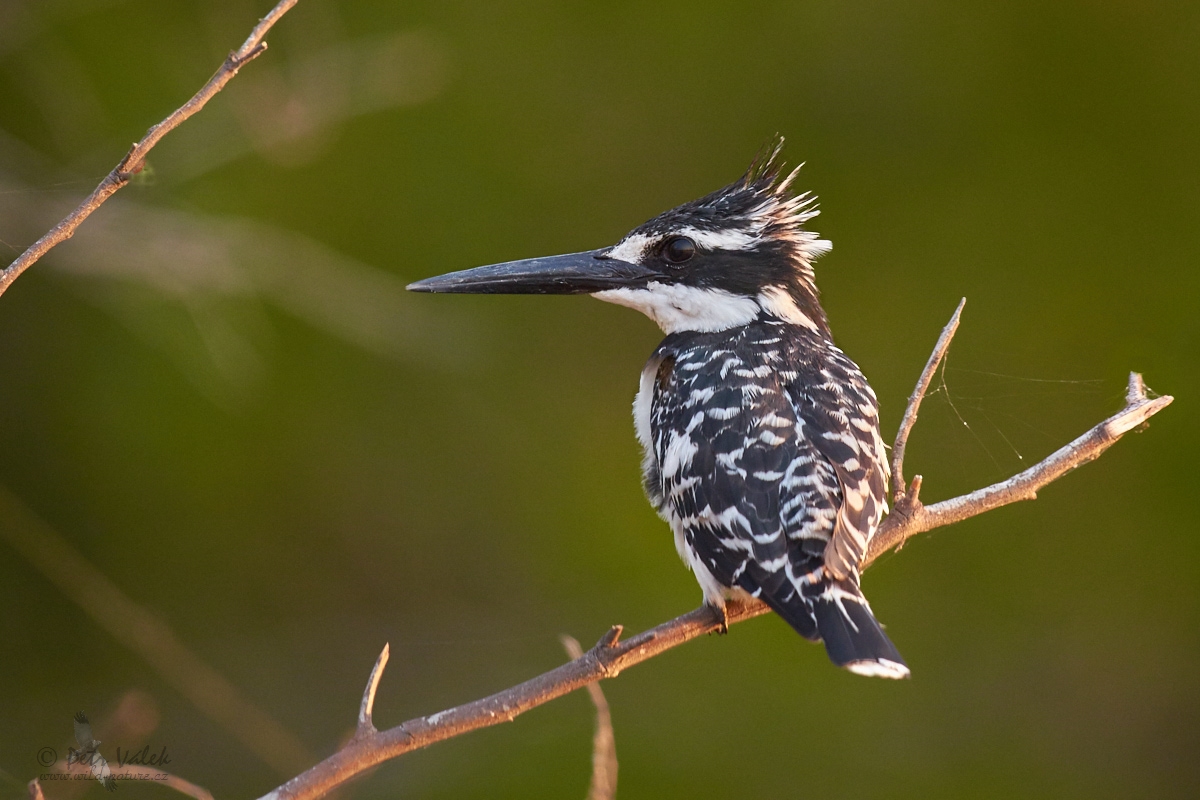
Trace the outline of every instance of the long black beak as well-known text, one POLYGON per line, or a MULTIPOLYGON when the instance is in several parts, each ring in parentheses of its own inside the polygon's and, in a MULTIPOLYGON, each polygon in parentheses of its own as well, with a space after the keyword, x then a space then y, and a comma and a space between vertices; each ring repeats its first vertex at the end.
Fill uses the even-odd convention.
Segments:
POLYGON ((654 274, 651 270, 636 264, 606 257, 607 249, 603 249, 556 256, 536 258, 479 267, 425 279, 408 285, 408 290, 435 293, 562 294, 592 293, 611 289, 640 285, 654 274))

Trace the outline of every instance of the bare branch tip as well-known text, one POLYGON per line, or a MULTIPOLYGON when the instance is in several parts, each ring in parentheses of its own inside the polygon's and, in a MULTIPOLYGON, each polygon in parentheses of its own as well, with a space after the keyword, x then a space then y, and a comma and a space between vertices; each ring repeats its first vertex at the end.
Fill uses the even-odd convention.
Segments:
POLYGON ((923 475, 915 475, 912 481, 909 489, 905 497, 905 501, 910 510, 914 510, 920 506, 920 501, 919 496, 923 481, 923 475))
POLYGON ((623 631, 623 625, 613 625, 599 640, 598 645, 604 647, 616 647, 623 631))
POLYGON ((239 60, 240 61, 239 66, 255 58, 267 50, 269 46, 267 41, 261 41, 252 50, 239 60))
POLYGON ((1146 417, 1151 416, 1174 401, 1174 397, 1170 395, 1160 395, 1154 392, 1146 386, 1141 373, 1130 372, 1126 398, 1127 407, 1148 404, 1146 417))
POLYGON ((1146 400, 1146 389, 1142 373, 1130 372, 1127 390, 1126 400, 1129 406, 1146 400))
POLYGON ((262 41, 257 43, 250 49, 243 54, 240 50, 230 52, 222 69, 228 72, 236 72, 243 66, 256 58, 264 52, 268 47, 267 41, 262 41))
POLYGON ((373 723, 373 706, 378 687, 390 656, 390 644, 386 642, 371 672, 363 695, 355 737, 360 738, 366 736, 374 735, 377 731, 373 723))

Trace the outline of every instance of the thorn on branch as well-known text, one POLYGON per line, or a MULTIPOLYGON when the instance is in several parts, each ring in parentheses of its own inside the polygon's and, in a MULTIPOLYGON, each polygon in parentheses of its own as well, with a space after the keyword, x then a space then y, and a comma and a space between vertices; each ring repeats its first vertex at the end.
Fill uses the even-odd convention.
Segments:
POLYGON ((914 477, 909 490, 906 496, 906 503, 910 510, 914 511, 920 508, 920 501, 919 496, 923 481, 923 476, 918 474, 914 477))
POLYGON ((364 691, 354 738, 358 739, 367 738, 376 734, 377 730, 373 723, 373 706, 377 689, 390 655, 390 644, 385 644, 370 674, 367 685, 364 691))
POLYGON ((920 493, 924 476, 916 475, 907 489, 900 486, 894 496, 892 508, 890 513, 906 517, 910 517, 921 508, 920 493))
POLYGON ((613 625, 601 638, 597 644, 597 648, 609 648, 616 647, 623 630, 623 625, 613 625))
POLYGON ((240 57, 237 52, 230 52, 225 64, 225 69, 235 71, 239 69, 247 63, 260 55, 267 50, 268 46, 267 41, 261 41, 248 52, 240 57))
MULTIPOLYGON (((923 481, 923 476, 915 475, 907 491, 900 490, 895 497, 890 515, 895 515, 907 521, 911 520, 921 513, 923 506, 920 499, 920 493, 923 481)), ((895 548, 898 552, 907 541, 902 539, 895 548)))

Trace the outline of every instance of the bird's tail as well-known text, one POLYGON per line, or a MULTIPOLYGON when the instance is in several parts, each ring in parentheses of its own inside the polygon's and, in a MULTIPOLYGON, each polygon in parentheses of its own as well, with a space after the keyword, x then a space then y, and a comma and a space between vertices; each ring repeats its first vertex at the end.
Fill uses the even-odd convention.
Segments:
POLYGON ((840 581, 827 577, 807 586, 800 592, 751 592, 763 600, 801 635, 812 641, 824 641, 829 656, 834 663, 860 675, 894 678, 907 678, 910 672, 902 657, 877 622, 865 598, 854 580, 840 581))
POLYGON ((910 671, 896 648, 881 628, 858 586, 849 581, 828 581, 821 584, 821 591, 810 599, 818 633, 825 644, 828 655, 834 663, 857 674, 897 679, 909 677, 910 671))

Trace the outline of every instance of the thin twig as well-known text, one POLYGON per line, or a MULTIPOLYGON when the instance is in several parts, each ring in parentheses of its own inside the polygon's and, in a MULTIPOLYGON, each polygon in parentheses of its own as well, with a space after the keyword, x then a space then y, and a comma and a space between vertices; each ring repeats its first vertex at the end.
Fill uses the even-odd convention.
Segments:
POLYGON ((872 538, 863 564, 864 568, 889 549, 901 546, 908 538, 931 529, 955 523, 1014 502, 1036 499, 1038 490, 1076 468, 1097 458, 1125 434, 1143 424, 1173 401, 1173 396, 1147 397, 1140 373, 1130 373, 1125 408, 1030 468, 1006 480, 959 497, 925 506, 917 500, 902 509, 898 507, 881 525, 872 538))
MULTIPOLYGON (((892 465, 893 503, 899 505, 909 490, 903 475, 903 463, 908 437, 917 419, 919 408, 940 363, 944 357, 957 330, 966 300, 965 296, 960 301, 950 320, 944 328, 910 397, 894 443, 892 465)), ((918 491, 920 483, 920 475, 914 479, 918 491)))
MULTIPOLYGON (((604 678, 614 677, 624 670, 690 640, 722 628, 721 614, 706 606, 702 607, 625 641, 620 641, 621 626, 615 626, 605 633, 596 645, 581 657, 523 683, 482 699, 424 717, 417 718, 378 733, 366 740, 354 740, 324 761, 265 796, 262 800, 277 800, 319 797, 373 766, 413 750, 478 729, 510 721, 524 712, 604 678)), ((727 607, 729 624, 767 613, 769 609, 763 603, 743 604, 731 601, 727 607)))
POLYGON ((390 656, 390 644, 385 644, 371 672, 362 698, 355 736, 357 738, 367 737, 376 734, 377 730, 373 723, 373 707, 378 686, 390 656))
MULTIPOLYGON (((769 612, 766 604, 756 600, 747 602, 729 601, 724 616, 706 605, 622 642, 620 625, 610 629, 591 650, 561 666, 525 682, 482 699, 424 717, 413 719, 364 739, 354 738, 338 752, 264 796, 261 800, 312 800, 320 797, 373 766, 416 749, 475 730, 511 721, 521 714, 582 687, 606 679, 688 641, 769 612)), ((866 568, 884 552, 920 532, 957 522, 1006 504, 1035 497, 1037 490, 1074 468, 1095 459, 1122 436, 1141 425, 1172 402, 1170 395, 1148 399, 1140 375, 1131 373, 1125 408, 1033 467, 1007 480, 964 496, 923 507, 916 495, 921 483, 917 477, 905 503, 898 505, 875 533, 862 566, 866 568)), ((959 315, 957 311, 934 351, 944 353, 959 315)), ((917 403, 930 382, 923 377, 914 396, 917 403)), ((912 425, 910 421, 900 432, 905 438, 912 425)), ((939 357, 929 359, 935 369, 939 357)))
MULTIPOLYGON (((593 742, 592 775, 587 800, 613 800, 616 794, 618 767, 611 713, 605 696, 598 683, 589 683, 586 688, 596 711, 596 726, 593 742)), ((578 640, 564 634, 561 640, 568 655, 572 660, 579 659, 584 655, 578 640)))
POLYGON ((202 88, 188 101, 163 120, 150 128, 142 139, 134 144, 125 156, 78 207, 26 250, 0 273, 0 296, 27 269, 41 258, 53 247, 71 237, 80 224, 110 197, 127 184, 132 176, 144 168, 147 154, 164 136, 198 111, 230 81, 242 67, 266 50, 267 44, 263 39, 271 27, 299 0, 281 0, 259 22, 239 49, 229 54, 224 63, 202 88))

